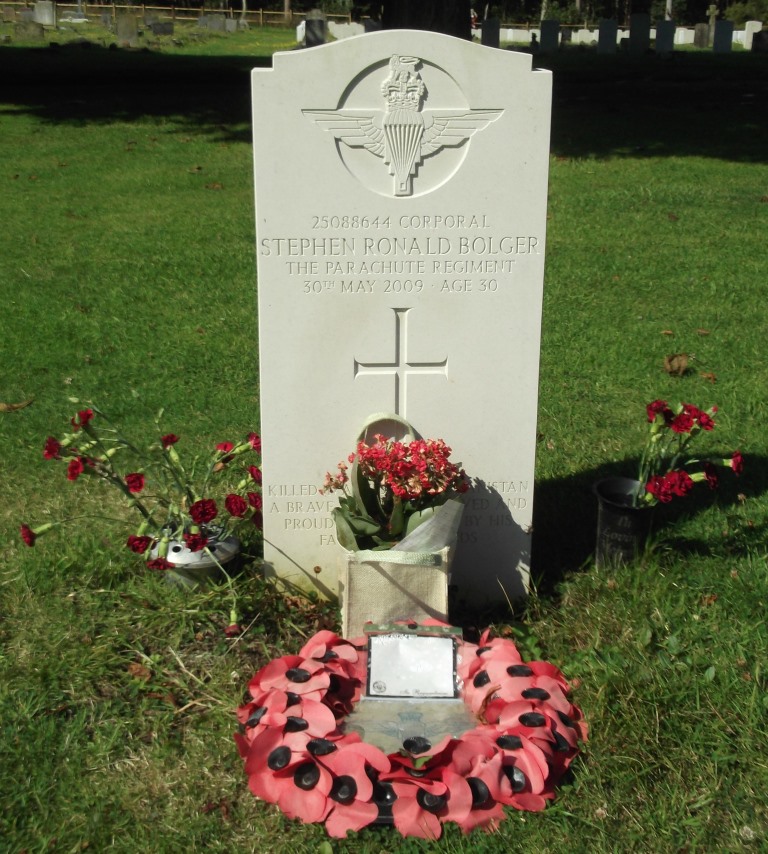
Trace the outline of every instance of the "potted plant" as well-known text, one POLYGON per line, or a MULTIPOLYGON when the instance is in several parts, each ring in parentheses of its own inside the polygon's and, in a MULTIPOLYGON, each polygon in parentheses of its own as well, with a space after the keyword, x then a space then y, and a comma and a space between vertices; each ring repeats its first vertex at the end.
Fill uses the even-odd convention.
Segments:
POLYGON ((347 637, 360 633, 365 622, 386 623, 401 619, 447 619, 449 571, 463 506, 462 497, 469 487, 469 479, 460 465, 450 461, 451 448, 441 439, 413 439, 402 441, 374 432, 372 442, 361 439, 347 461, 340 462, 336 474, 327 473, 322 493, 340 492, 339 505, 333 511, 338 541, 346 550, 340 576, 343 635, 347 637))
MULTIPOLYGON (((60 438, 49 436, 44 443, 43 457, 61 463, 70 482, 95 479, 117 490, 138 518, 125 542, 127 548, 142 558, 149 569, 168 572, 168 579, 191 587, 218 573, 239 552, 240 540, 236 535, 245 525, 261 527, 261 470, 255 462, 248 465, 246 459, 260 451, 260 438, 253 432, 236 444, 228 441, 217 444, 205 460, 196 458, 185 465, 178 451, 179 435, 164 432, 160 427, 161 411, 155 420, 156 436, 146 448, 127 439, 102 411, 93 406, 80 410, 70 421, 70 429, 60 438)), ((60 524, 75 520, 65 519, 34 527, 23 523, 20 528, 21 537, 28 546, 34 546, 38 537, 60 524)))
POLYGON ((659 503, 668 503, 678 497, 684 497, 699 483, 706 482, 711 490, 718 487, 718 467, 730 468, 737 476, 743 469, 743 459, 739 450, 727 457, 691 457, 691 446, 702 434, 711 432, 715 427, 716 406, 703 410, 689 403, 679 403, 673 408, 663 400, 656 400, 646 406, 649 433, 639 464, 637 478, 613 477, 600 480, 594 488, 598 501, 598 521, 596 563, 598 567, 607 563, 626 562, 635 558, 642 551, 652 523, 651 509, 659 503))

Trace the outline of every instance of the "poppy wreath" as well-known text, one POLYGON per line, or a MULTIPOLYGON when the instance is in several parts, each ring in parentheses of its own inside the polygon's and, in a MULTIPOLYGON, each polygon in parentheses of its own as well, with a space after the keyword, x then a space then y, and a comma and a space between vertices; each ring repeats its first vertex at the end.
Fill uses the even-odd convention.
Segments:
POLYGON ((251 700, 237 710, 241 728, 235 737, 253 795, 278 806, 287 817, 307 822, 323 822, 330 837, 340 837, 374 823, 392 823, 403 836, 439 839, 444 822, 456 822, 465 834, 478 827, 493 831, 505 817, 504 806, 527 811, 542 811, 586 737, 587 728, 580 710, 567 699, 569 686, 557 666, 541 661, 524 662, 512 641, 483 634, 478 645, 460 641, 456 657, 463 697, 479 724, 458 738, 447 736, 434 745, 421 736, 406 739, 399 752, 386 754, 354 732, 344 733, 344 720, 361 697, 366 678, 367 654, 363 641, 348 641, 329 631, 319 631, 296 654, 275 659, 257 672, 248 685, 251 700))

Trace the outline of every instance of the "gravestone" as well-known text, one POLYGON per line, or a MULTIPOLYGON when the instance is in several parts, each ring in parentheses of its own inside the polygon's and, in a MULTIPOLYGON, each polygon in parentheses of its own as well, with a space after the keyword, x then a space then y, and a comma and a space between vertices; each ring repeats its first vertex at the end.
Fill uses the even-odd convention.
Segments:
POLYGON ((102 10, 100 13, 100 21, 101 25, 107 29, 112 29, 112 12, 102 10))
POLYGON ((225 25, 226 17, 222 14, 212 14, 207 16, 206 17, 206 21, 207 29, 212 32, 225 32, 225 25))
POLYGON ((327 24, 325 15, 319 10, 315 9, 307 13, 305 24, 304 39, 304 43, 306 47, 314 47, 324 44, 326 40, 326 28, 327 24))
POLYGON ((650 47, 650 16, 646 13, 636 13, 631 15, 630 22, 629 51, 635 55, 642 55, 649 51, 650 47))
POLYGON ((744 48, 747 52, 752 50, 753 39, 754 35, 762 30, 763 25, 761 21, 747 21, 745 25, 744 48))
POLYGON ((21 8, 18 13, 18 20, 23 23, 35 23, 35 16, 34 9, 28 8, 21 8))
POLYGON ((618 26, 617 21, 613 19, 601 19, 599 23, 598 53, 608 55, 616 53, 618 26))
POLYGON ((443 438, 475 481, 467 499, 452 575, 461 596, 475 603, 523 595, 528 585, 534 476, 540 322, 544 257, 551 84, 551 72, 533 70, 529 53, 488 50, 475 43, 432 32, 397 30, 368 34, 310 50, 275 54, 273 67, 252 72, 259 318, 261 435, 263 440, 264 554, 267 572, 330 596, 337 592, 337 572, 345 553, 337 543, 331 512, 339 497, 319 493, 326 473, 353 451, 360 429, 373 413, 392 412, 408 420, 424 438, 443 438))
POLYGON ((488 47, 500 48, 500 22, 498 18, 487 18, 482 22, 481 35, 481 44, 488 47))
POLYGON ((540 47, 540 53, 553 53, 557 52, 559 48, 560 30, 560 24, 558 20, 553 19, 541 20, 540 47))
POLYGON ((715 28, 718 10, 716 3, 711 3, 707 10, 707 13, 709 17, 708 22, 708 47, 713 46, 715 28))
POLYGON ((229 34, 237 32, 238 28, 238 21, 233 18, 225 18, 225 24, 224 31, 229 34))
POLYGON ((694 32, 694 46, 698 48, 705 49, 709 47, 709 25, 706 24, 699 23, 695 25, 694 32))
POLYGON ((36 22, 28 20, 21 20, 14 26, 14 34, 16 38, 22 41, 39 41, 44 40, 45 36, 43 25, 36 22))
POLYGON ((56 27, 56 8, 52 0, 38 0, 34 7, 34 21, 44 26, 51 27, 56 27))
POLYGON ((118 46, 125 47, 135 47, 138 43, 138 20, 136 15, 118 14, 116 18, 116 39, 118 46))
POLYGON ((676 29, 674 21, 657 21, 656 28, 655 50, 658 55, 665 55, 673 52, 674 48, 675 30, 676 29))
POLYGON ((751 52, 756 53, 760 52, 764 53, 768 53, 768 31, 763 30, 759 32, 754 33, 751 48, 751 52))
POLYGON ((732 21, 722 20, 717 20, 714 27, 713 52, 718 53, 724 53, 731 52, 732 48, 734 25, 732 21))
POLYGON ((156 20, 150 25, 150 29, 155 36, 172 36, 174 33, 174 21, 164 21, 156 20))
POLYGON ((16 21, 16 11, 15 7, 11 6, 4 5, 2 8, 2 19, 3 23, 8 23, 16 21))

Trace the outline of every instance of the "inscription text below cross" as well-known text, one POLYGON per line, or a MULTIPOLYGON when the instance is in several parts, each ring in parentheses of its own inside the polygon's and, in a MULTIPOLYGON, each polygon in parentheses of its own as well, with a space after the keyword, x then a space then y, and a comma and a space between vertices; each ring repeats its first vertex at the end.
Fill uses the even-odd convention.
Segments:
POLYGON ((417 362, 408 360, 408 313, 411 308, 392 308, 395 315, 395 356, 392 362, 361 362, 354 359, 354 377, 377 375, 394 377, 394 413, 406 419, 407 387, 408 377, 414 375, 439 375, 447 378, 447 357, 441 361, 431 362, 417 362))

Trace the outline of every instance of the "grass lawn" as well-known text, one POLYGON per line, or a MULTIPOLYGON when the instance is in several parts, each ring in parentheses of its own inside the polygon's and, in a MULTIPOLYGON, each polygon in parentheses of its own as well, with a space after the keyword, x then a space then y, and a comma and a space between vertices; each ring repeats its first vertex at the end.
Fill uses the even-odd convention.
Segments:
POLYGON ((229 609, 220 591, 185 594, 138 570, 118 524, 53 532, 29 550, 18 537, 18 526, 70 513, 123 512, 94 485, 74 487, 41 456, 44 437, 62 432, 72 414, 92 400, 136 434, 164 407, 166 426, 198 450, 258 428, 259 411, 248 67, 268 60, 286 32, 250 32, 232 41, 145 52, 0 46, 0 180, 2 347, 0 402, 33 404, 0 416, 0 734, 1 848, 10 852, 81 851, 475 852, 758 851, 768 846, 768 720, 766 598, 768 496, 768 366, 764 358, 768 281, 765 264, 768 227, 768 130, 762 113, 768 90, 768 64, 758 55, 608 58, 577 51, 537 62, 555 70, 547 267, 542 343, 534 553, 538 592, 518 614, 464 615, 468 631, 488 624, 519 641, 525 656, 551 659, 565 671, 591 726, 590 740, 554 804, 542 814, 512 813, 498 834, 463 837, 449 827, 440 843, 404 841, 390 829, 369 830, 345 841, 327 841, 322 828, 295 824, 251 796, 232 739, 235 709, 253 672, 273 656, 296 650, 315 629, 338 626, 334 606, 298 596, 283 597, 258 578, 252 553, 236 585, 246 633, 236 640, 223 637, 229 609), (645 403, 657 398, 721 407, 707 450, 743 450, 747 468, 742 478, 658 512, 653 547, 635 566, 597 572, 593 563, 595 508, 589 487, 601 475, 630 471, 644 438, 645 403), (663 371, 664 356, 690 353, 692 369, 682 378, 663 371))

